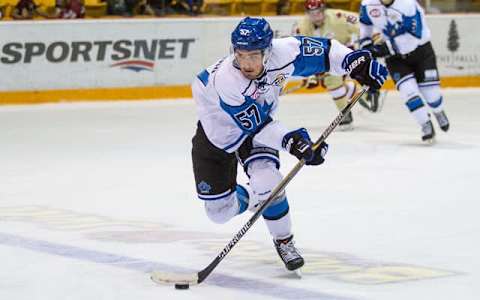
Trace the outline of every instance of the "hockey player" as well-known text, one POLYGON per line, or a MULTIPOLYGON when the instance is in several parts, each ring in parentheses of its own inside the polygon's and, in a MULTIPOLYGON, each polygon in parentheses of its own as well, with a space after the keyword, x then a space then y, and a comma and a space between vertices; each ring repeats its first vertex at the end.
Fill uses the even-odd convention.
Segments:
MULTIPOLYGON (((344 45, 353 49, 359 35, 358 15, 347 11, 327 8, 325 0, 305 0, 305 7, 306 14, 294 27, 293 34, 298 35, 311 36, 329 38, 335 39, 344 45)), ((347 81, 345 76, 340 76, 327 73, 319 73, 311 76, 305 79, 306 89, 315 88, 321 83, 329 92, 333 98, 338 109, 342 110, 355 93, 356 89, 356 84, 352 81, 347 81)), ((365 94, 364 98, 360 100, 361 104, 372 112, 376 112, 379 107, 380 96, 378 90, 365 94)), ((344 130, 353 129, 353 120, 351 111, 340 124, 340 128, 344 130)))
MULTIPOLYGON (((283 178, 279 170, 279 150, 285 150, 299 159, 305 159, 307 165, 321 165, 329 146, 324 142, 313 152, 312 142, 306 129, 289 130, 272 116, 278 107, 278 100, 284 81, 291 76, 309 76, 316 73, 329 71, 340 75, 348 73, 361 83, 379 89, 387 76, 387 69, 372 59, 368 51, 353 51, 334 40, 298 36, 272 40, 273 32, 265 19, 248 17, 241 20, 231 35, 232 53, 198 74, 192 85, 193 96, 196 102, 199 120, 196 133, 192 140, 192 162, 198 196, 205 204, 206 213, 211 220, 217 223, 224 223, 249 209, 255 211, 259 203, 266 200, 274 188, 283 178), (248 185, 238 185, 236 180, 238 160, 249 178, 248 185)), ((288 270, 296 270, 305 263, 294 245, 287 196, 283 191, 262 214, 272 236, 278 253, 288 270)))
POLYGON ((386 63, 390 73, 402 97, 406 102, 407 107, 422 129, 422 141, 434 142, 435 131, 430 119, 430 115, 425 105, 424 99, 431 109, 442 131, 449 131, 449 121, 443 108, 443 98, 441 94, 439 77, 434 50, 430 41, 430 31, 426 23, 423 8, 414 0, 404 0, 400 1, 390 0, 363 0, 360 9, 360 28, 361 48, 370 50, 374 57, 386 57, 386 63), (374 30, 381 31, 384 43, 376 45, 371 40, 374 30))

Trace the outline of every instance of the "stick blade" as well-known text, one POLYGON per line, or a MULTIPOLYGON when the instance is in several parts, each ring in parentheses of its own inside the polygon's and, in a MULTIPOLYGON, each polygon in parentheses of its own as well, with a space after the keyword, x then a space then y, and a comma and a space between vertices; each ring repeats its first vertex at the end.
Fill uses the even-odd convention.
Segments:
POLYGON ((153 271, 150 276, 151 280, 156 283, 159 284, 185 284, 194 285, 198 284, 198 273, 175 273, 169 272, 153 271))

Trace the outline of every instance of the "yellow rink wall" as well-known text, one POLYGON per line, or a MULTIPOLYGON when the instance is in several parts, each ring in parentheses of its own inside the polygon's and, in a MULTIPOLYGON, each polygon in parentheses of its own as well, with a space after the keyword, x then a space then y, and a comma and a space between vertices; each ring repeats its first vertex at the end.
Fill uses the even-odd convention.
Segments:
MULTIPOLYGON (((176 85, 174 86, 142 87, 130 88, 108 88, 86 89, 45 90, 43 91, 22 91, 0 92, 0 105, 36 104, 45 103, 72 102, 97 101, 114 101, 159 99, 188 98, 192 97, 189 85, 176 85)), ((466 76, 464 77, 443 77, 440 85, 444 88, 480 87, 480 76, 466 76)), ((324 88, 321 87, 313 89, 300 89, 293 93, 297 94, 326 92, 324 88)), ((394 89, 393 81, 389 80, 385 83, 385 88, 390 90, 394 89)), ((299 82, 292 82, 287 85, 292 86, 299 84, 299 82)))

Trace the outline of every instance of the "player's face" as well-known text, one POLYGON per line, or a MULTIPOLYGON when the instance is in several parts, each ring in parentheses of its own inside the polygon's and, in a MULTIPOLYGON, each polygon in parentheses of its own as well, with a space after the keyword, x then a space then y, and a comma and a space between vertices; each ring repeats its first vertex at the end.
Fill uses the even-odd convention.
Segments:
POLYGON ((380 0, 382 4, 387 6, 392 4, 394 1, 395 0, 380 0))
POLYGON ((259 77, 263 71, 264 66, 263 65, 263 54, 261 50, 256 50, 250 51, 237 49, 234 53, 236 61, 243 75, 248 79, 253 80, 259 77))
POLYGON ((319 8, 320 9, 308 10, 307 13, 311 22, 316 25, 320 27, 323 23, 325 18, 324 10, 319 8))

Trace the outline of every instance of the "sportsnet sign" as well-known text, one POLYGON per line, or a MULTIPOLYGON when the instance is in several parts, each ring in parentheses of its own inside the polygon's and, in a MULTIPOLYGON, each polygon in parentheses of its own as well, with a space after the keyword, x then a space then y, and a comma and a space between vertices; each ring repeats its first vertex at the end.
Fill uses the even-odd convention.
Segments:
POLYGON ((93 21, 84 20, 77 22, 52 21, 38 22, 5 22, 0 25, 0 69, 11 76, 3 79, 0 90, 15 91, 91 88, 135 87, 184 84, 186 80, 185 70, 189 79, 193 73, 203 67, 197 45, 200 33, 187 30, 192 25, 184 23, 128 20, 131 22, 117 20, 93 21))
MULTIPOLYGON (((29 91, 139 87, 137 88, 179 85, 188 85, 198 72, 229 53, 231 32, 241 17, 223 17, 221 18, 202 18, 89 20, 5 21, 0 22, 0 68, 3 75, 0 91, 29 91)), ((427 22, 432 31, 432 39, 441 76, 480 76, 480 57, 478 53, 480 42, 475 30, 470 29, 480 27, 480 15, 474 15, 432 15, 428 15, 427 22)), ((277 37, 290 35, 292 26, 298 21, 298 16, 267 17, 277 37)), ((315 44, 310 46, 313 55, 315 52, 315 44)))
POLYGON ((66 63, 105 62, 111 61, 115 62, 109 66, 130 69, 135 71, 144 70, 148 70, 152 71, 156 60, 181 59, 187 59, 190 45, 196 41, 191 37, 190 39, 127 40, 127 39, 114 41, 110 40, 82 41, 73 41, 69 43, 61 41, 57 41, 49 43, 39 42, 11 42, 3 45, 1 51, 0 62, 3 64, 31 64, 37 61, 45 61, 53 64, 66 63))

